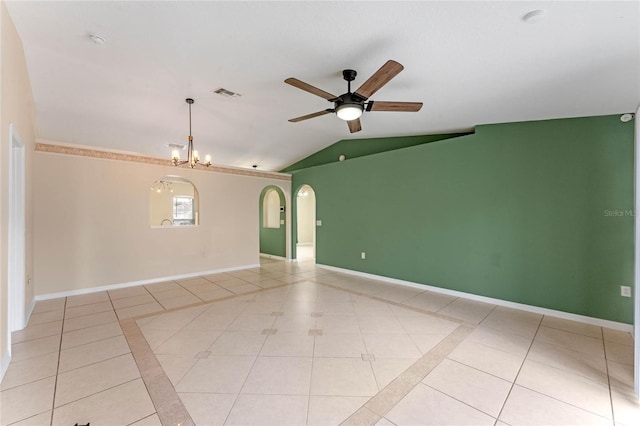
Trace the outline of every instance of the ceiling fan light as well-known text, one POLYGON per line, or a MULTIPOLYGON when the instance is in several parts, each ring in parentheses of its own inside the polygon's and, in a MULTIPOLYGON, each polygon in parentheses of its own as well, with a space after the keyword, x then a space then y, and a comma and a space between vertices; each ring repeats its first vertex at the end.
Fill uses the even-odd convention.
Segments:
POLYGON ((342 104, 336 108, 336 113, 339 118, 346 121, 351 121, 357 119, 361 117, 363 113, 363 106, 358 104, 342 104))

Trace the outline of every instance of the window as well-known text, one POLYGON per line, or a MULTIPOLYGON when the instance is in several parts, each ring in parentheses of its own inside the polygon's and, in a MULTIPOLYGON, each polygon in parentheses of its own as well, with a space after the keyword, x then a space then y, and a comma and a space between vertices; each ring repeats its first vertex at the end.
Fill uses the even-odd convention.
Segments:
POLYGON ((276 190, 270 188, 265 195, 263 201, 263 227, 268 228, 280 228, 280 199, 279 195, 276 190))
POLYGON ((194 216, 194 201, 192 197, 179 196, 175 196, 173 199, 173 225, 194 225, 195 223, 194 216))

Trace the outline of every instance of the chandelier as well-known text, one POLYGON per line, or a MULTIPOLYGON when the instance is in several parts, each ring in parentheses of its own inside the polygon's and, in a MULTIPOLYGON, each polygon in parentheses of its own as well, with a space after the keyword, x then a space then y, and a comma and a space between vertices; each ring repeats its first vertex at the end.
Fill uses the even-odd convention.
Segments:
POLYGON ((189 106, 189 125, 188 148, 187 159, 183 161, 180 160, 180 155, 178 150, 176 149, 173 150, 171 159, 174 166, 178 166, 183 164, 187 164, 193 169, 197 164, 208 167, 211 165, 211 156, 206 154, 204 163, 199 163, 200 159, 197 151, 193 149, 193 139, 191 127, 191 106, 194 102, 194 100, 190 98, 187 98, 186 101, 189 106))
POLYGON ((163 180, 159 180, 154 182, 150 189, 153 192, 161 193, 162 192, 173 192, 172 183, 168 181, 163 180))

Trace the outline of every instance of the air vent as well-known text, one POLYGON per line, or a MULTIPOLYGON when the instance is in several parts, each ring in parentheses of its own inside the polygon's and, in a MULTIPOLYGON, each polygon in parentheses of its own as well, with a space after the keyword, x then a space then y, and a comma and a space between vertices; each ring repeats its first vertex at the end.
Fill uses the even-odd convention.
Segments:
POLYGON ((213 92, 220 95, 221 96, 229 98, 236 98, 241 96, 241 94, 222 88, 218 88, 220 89, 213 90, 213 92))
POLYGON ((182 144, 174 143, 169 143, 168 146, 170 148, 182 150, 184 150, 186 149, 186 145, 182 144))

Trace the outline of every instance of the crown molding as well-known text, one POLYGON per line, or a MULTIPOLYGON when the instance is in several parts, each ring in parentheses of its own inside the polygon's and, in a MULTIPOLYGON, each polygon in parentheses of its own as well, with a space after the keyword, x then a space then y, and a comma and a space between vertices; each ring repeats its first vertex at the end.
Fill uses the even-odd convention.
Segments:
MULTIPOLYGON (((92 158, 140 163, 152 165, 175 167, 170 159, 147 156, 135 153, 111 150, 53 142, 37 139, 35 147, 36 152, 86 157, 92 158)), ((216 165, 212 165, 209 167, 197 167, 198 171, 213 172, 247 176, 291 181, 291 175, 283 173, 260 171, 236 167, 216 165)), ((186 163, 177 168, 191 168, 186 163)))

